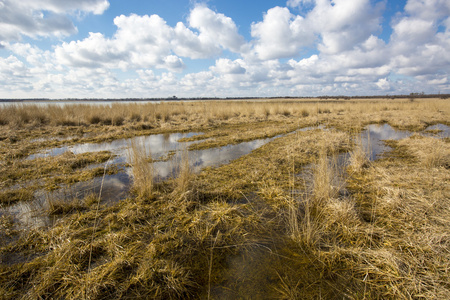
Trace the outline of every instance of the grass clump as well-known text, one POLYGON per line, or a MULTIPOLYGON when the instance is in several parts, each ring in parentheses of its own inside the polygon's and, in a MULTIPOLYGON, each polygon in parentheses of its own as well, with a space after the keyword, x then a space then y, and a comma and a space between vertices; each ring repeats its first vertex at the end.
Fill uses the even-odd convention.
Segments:
POLYGON ((123 125, 125 120, 123 116, 115 116, 112 120, 112 125, 117 126, 121 126, 123 125))
POLYGON ((364 147, 360 138, 358 140, 357 138, 355 145, 353 149, 350 153, 349 160, 349 168, 351 172, 360 172, 369 165, 369 157, 367 151, 364 147))
POLYGON ((417 135, 405 140, 399 142, 399 146, 407 146, 411 154, 417 158, 424 166, 432 168, 443 167, 448 169, 450 166, 450 147, 449 143, 444 141, 445 140, 429 137, 425 137, 417 135))
POLYGON ((187 149, 184 149, 182 153, 182 157, 177 177, 175 181, 175 187, 173 193, 178 200, 185 200, 183 201, 191 200, 194 196, 193 194, 195 189, 194 188, 192 182, 193 173, 192 172, 189 161, 189 154, 187 149))
POLYGON ((130 163, 132 168, 133 180, 133 190, 139 197, 144 199, 151 198, 153 194, 153 182, 154 178, 153 171, 153 164, 148 162, 150 160, 151 162, 151 155, 149 151, 147 151, 146 146, 142 143, 140 144, 132 140, 129 150, 129 155, 130 163))
POLYGON ((90 116, 88 119, 88 122, 91 124, 99 124, 102 120, 102 118, 101 117, 97 115, 92 115, 94 116, 90 116))
POLYGON ((308 110, 306 109, 302 109, 301 112, 301 116, 304 117, 308 117, 310 114, 308 110))

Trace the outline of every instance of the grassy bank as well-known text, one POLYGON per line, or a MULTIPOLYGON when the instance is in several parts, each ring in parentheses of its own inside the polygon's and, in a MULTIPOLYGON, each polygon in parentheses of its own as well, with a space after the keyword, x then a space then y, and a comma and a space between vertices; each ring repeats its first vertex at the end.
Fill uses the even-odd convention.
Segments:
POLYGON ((393 100, 389 99, 315 102, 294 101, 248 102, 242 101, 145 104, 114 104, 109 107, 90 107, 85 105, 40 107, 20 106, 0 109, 0 172, 2 178, 0 198, 4 206, 33 199, 33 189, 49 188, 56 184, 70 184, 115 171, 106 165, 112 153, 63 154, 54 158, 23 159, 29 155, 50 147, 88 142, 98 142, 133 136, 167 132, 188 131, 203 133, 185 140, 197 141, 190 149, 204 149, 281 135, 248 154, 225 165, 207 168, 195 175, 189 167, 189 152, 185 149, 178 177, 159 182, 154 182, 154 171, 148 149, 138 144, 131 145, 129 154, 133 176, 133 185, 127 198, 113 204, 102 204, 99 195, 89 195, 84 199, 55 202, 47 214, 59 216, 53 227, 19 230, 12 215, 0 215, 0 298, 10 299, 66 298, 71 299, 148 298, 158 299, 191 298, 219 299, 252 298, 286 299, 445 299, 450 297, 449 273, 450 169, 450 140, 417 134, 398 141, 387 141, 390 150, 376 161, 369 161, 366 151, 355 137, 367 124, 388 123, 394 128, 420 131, 431 125, 440 123, 450 125, 450 102, 440 99, 393 100), (317 129, 316 125, 325 125, 328 129, 317 129), (310 131, 297 130, 312 126, 310 131))

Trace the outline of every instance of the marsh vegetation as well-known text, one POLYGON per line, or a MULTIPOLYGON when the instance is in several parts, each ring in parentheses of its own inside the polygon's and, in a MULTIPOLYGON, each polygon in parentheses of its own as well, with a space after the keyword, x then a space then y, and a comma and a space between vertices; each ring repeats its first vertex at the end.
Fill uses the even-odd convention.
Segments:
POLYGON ((450 299, 450 184, 450 103, 446 99, 416 99, 412 102, 407 99, 316 100, 217 101, 134 104, 46 106, 20 105, 0 107, 0 299, 64 298, 69 299, 151 298, 156 299, 196 298, 219 299, 252 298, 287 299, 450 299), (224 155, 210 164, 204 161, 224 155))

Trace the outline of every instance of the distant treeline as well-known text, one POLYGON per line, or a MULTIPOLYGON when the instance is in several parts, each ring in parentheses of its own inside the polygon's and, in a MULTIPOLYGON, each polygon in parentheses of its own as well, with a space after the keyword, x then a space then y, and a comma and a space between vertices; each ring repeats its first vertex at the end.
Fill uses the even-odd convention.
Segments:
POLYGON ((179 98, 175 96, 166 98, 84 98, 82 99, 76 98, 56 99, 44 98, 9 99, 0 99, 0 102, 28 102, 51 101, 71 101, 84 102, 106 101, 129 102, 152 101, 194 101, 217 100, 237 100, 254 99, 252 100, 260 99, 264 100, 265 99, 269 100, 278 99, 309 99, 332 100, 342 100, 365 99, 375 99, 379 98, 390 99, 413 98, 437 98, 446 99, 450 98, 450 94, 435 94, 413 93, 406 95, 384 95, 362 96, 344 96, 346 95, 330 96, 326 95, 313 97, 309 96, 287 96, 265 97, 201 97, 179 98))

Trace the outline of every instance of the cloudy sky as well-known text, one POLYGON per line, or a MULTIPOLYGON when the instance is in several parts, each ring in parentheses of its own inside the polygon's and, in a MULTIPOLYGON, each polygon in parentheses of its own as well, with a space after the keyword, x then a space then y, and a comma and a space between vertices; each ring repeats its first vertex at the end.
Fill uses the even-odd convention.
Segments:
POLYGON ((408 94, 412 92, 439 93, 450 93, 450 1, 446 0, 261 0, 257 1, 233 0, 147 0, 0 0, 0 98, 132 98, 177 96, 182 97, 284 96, 365 95, 408 94))

